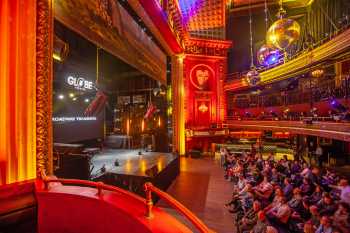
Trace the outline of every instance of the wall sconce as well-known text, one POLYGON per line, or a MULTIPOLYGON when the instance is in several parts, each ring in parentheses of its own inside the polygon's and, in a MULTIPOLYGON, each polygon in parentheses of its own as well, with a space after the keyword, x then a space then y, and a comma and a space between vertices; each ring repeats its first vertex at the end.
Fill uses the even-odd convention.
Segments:
POLYGON ((202 102, 200 106, 198 108, 199 111, 203 113, 207 112, 208 110, 208 108, 204 102, 202 102))

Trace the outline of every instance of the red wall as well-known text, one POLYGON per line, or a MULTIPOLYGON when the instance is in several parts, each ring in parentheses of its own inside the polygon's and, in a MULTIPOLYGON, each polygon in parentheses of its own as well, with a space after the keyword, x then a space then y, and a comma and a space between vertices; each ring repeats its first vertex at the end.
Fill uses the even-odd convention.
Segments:
POLYGON ((220 122, 223 117, 220 111, 221 107, 220 98, 222 87, 220 80, 224 74, 224 67, 225 60, 221 58, 217 58, 204 56, 195 56, 187 55, 184 61, 185 91, 185 106, 186 117, 185 115, 186 128, 208 128, 210 124, 220 122), (205 111, 199 111, 201 105, 203 110, 208 109, 205 111))

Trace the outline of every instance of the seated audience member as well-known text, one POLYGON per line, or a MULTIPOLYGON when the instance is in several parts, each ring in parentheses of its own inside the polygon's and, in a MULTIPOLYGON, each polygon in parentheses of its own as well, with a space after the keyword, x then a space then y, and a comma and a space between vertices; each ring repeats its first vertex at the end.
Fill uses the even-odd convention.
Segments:
POLYGON ((318 209, 320 210, 320 214, 323 216, 324 215, 333 215, 336 209, 336 206, 331 196, 327 193, 322 197, 322 198, 317 205, 318 209))
POLYGON ((299 163, 296 159, 293 163, 292 167, 291 168, 291 173, 295 174, 300 172, 301 168, 299 163))
POLYGON ((246 213, 243 217, 239 223, 238 227, 240 233, 247 232, 251 231, 256 224, 258 220, 258 213, 261 209, 261 205, 259 201, 254 201, 253 206, 253 208, 246 213))
POLYGON ((317 204, 322 198, 323 194, 322 187, 320 185, 316 185, 315 188, 314 192, 311 195, 309 200, 311 204, 317 204))
POLYGON ((343 178, 339 182, 339 186, 329 185, 332 189, 333 188, 340 190, 340 197, 341 201, 346 203, 350 205, 350 186, 348 180, 347 180, 343 178))
POLYGON ((271 196, 273 192, 273 187, 269 181, 268 182, 268 177, 265 173, 264 176, 264 177, 262 182, 257 186, 256 185, 255 193, 258 199, 261 200, 263 206, 265 206, 269 203, 269 199, 271 196))
POLYGON ((320 225, 317 229, 315 233, 333 233, 333 229, 330 218, 326 215, 321 217, 320 225))
POLYGON ((294 211, 298 211, 302 204, 302 200, 303 198, 301 194, 301 190, 298 188, 294 188, 293 193, 293 195, 291 199, 289 200, 288 204, 294 211))
POLYGON ((315 230, 313 224, 309 221, 305 223, 303 227, 303 233, 315 233, 315 230))
POLYGON ((271 173, 270 182, 273 182, 279 185, 281 185, 281 181, 282 175, 278 172, 276 168, 272 168, 271 173))
POLYGON ((271 223, 272 225, 278 229, 278 232, 288 232, 288 227, 289 229, 288 222, 292 213, 292 211, 290 207, 288 206, 287 201, 285 198, 282 198, 281 203, 279 206, 272 211, 269 211, 268 215, 268 219, 271 223))
POLYGON ((312 171, 307 163, 305 163, 307 162, 303 163, 303 169, 300 174, 300 175, 305 178, 306 176, 306 178, 310 178, 312 175, 312 171))
POLYGON ((334 225, 340 232, 345 233, 350 233, 350 208, 348 204, 344 202, 340 202, 338 205, 338 207, 334 214, 332 219, 333 223, 333 227, 334 225))
POLYGON ((309 179, 308 178, 304 178, 303 181, 302 185, 300 186, 301 194, 304 195, 308 195, 312 194, 313 190, 313 186, 311 184, 309 179))
POLYGON ((292 186, 290 178, 285 178, 284 181, 284 186, 283 190, 284 196, 288 199, 286 200, 290 200, 293 194, 293 184, 292 186))
POLYGON ((275 211, 276 208, 279 208, 282 203, 283 198, 284 200, 284 195, 282 190, 280 189, 282 188, 277 187, 275 190, 274 198, 272 202, 267 206, 264 209, 265 213, 269 214, 270 210, 271 212, 275 211))
POLYGON ((315 229, 316 227, 317 229, 320 224, 321 216, 320 214, 317 206, 314 205, 309 207, 311 215, 311 216, 310 220, 313 225, 314 227, 315 225, 315 229))
POLYGON ((267 228, 267 227, 269 224, 266 218, 264 211, 259 211, 257 217, 258 215, 258 218, 257 223, 256 223, 251 231, 251 233, 265 233, 267 228))

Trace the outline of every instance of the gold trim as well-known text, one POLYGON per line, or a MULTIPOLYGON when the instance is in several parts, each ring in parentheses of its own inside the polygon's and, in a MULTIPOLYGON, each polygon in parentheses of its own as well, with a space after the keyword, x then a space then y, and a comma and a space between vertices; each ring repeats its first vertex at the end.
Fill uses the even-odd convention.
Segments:
POLYGON ((40 176, 42 171, 48 174, 52 174, 52 95, 52 57, 53 35, 53 15, 52 0, 37 0, 37 20, 36 33, 37 31, 36 40, 36 142, 37 164, 37 175, 40 176))

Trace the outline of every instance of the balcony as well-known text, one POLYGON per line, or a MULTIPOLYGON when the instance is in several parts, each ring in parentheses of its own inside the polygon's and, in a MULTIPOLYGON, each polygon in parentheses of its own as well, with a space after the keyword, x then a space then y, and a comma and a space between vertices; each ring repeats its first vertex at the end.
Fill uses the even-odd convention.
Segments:
POLYGON ((272 121, 262 120, 244 120, 228 119, 224 126, 233 129, 261 130, 283 131, 287 131, 293 134, 297 134, 317 136, 334 139, 350 142, 350 123, 339 123, 335 122, 319 121, 323 118, 313 119, 317 121, 315 121, 311 118, 304 118, 303 120, 297 121, 271 120, 272 121))

